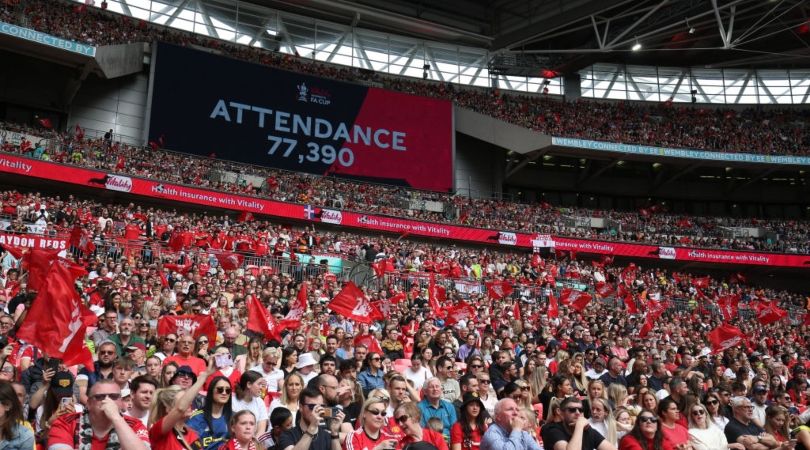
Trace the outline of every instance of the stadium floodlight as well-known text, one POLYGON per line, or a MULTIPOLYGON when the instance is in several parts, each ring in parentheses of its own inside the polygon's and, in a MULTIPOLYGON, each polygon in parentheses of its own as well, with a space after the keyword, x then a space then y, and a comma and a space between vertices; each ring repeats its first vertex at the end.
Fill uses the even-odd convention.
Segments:
POLYGON ((637 39, 634 44, 631 48, 632 51, 638 51, 642 49, 642 45, 637 39))

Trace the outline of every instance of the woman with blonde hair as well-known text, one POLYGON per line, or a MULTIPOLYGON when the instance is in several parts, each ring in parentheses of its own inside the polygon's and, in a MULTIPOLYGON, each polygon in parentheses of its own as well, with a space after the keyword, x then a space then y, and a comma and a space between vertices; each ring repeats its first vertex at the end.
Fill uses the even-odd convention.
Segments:
POLYGON ((718 449, 723 450, 729 449, 744 450, 745 448, 742 444, 736 443, 728 443, 724 433, 720 431, 718 427, 712 423, 707 410, 704 405, 697 403, 687 409, 689 429, 688 427, 689 442, 694 450, 714 450, 718 449))
POLYGON ((281 388, 281 397, 276 399, 270 404, 267 412, 271 414, 274 409, 278 407, 285 407, 291 411, 293 418, 293 423, 296 423, 296 420, 299 408, 299 397, 301 392, 304 388, 303 378, 298 373, 292 373, 283 380, 281 388))
POLYGON ((611 383, 607 388, 607 396, 612 408, 614 409, 623 406, 628 408, 628 393, 627 389, 624 385, 617 383, 611 383))
POLYGON ((193 412, 192 403, 198 393, 211 375, 217 371, 214 362, 214 358, 210 358, 206 370, 202 372, 193 385, 184 391, 180 386, 174 385, 160 389, 155 392, 154 399, 149 412, 149 435, 151 446, 155 448, 172 448, 176 446, 187 448, 202 448, 199 436, 192 428, 186 426, 186 420, 190 418, 193 412))
POLYGON ((623 407, 618 407, 614 412, 614 417, 616 426, 617 438, 619 440, 633 428, 635 415, 634 417, 631 411, 623 407))
POLYGON ((541 403, 539 397, 546 387, 548 376, 548 369, 543 365, 538 365, 527 379, 531 398, 533 404, 541 403))
POLYGON ((608 401, 600 398, 596 398, 591 405, 591 418, 588 420, 591 427, 598 432, 615 447, 618 445, 617 426, 613 414, 608 401))

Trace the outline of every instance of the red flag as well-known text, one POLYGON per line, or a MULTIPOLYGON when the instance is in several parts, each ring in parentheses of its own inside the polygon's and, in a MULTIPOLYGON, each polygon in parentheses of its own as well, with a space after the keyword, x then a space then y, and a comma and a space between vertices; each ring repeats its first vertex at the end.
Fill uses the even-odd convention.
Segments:
POLYGON ((495 281, 489 281, 485 283, 489 297, 497 300, 502 299, 508 296, 512 293, 514 289, 510 284, 506 282, 501 280, 495 281))
POLYGON ((758 308, 757 319, 762 325, 767 325, 778 321, 787 316, 787 311, 781 309, 772 301, 762 304, 761 302, 762 307, 758 308))
POLYGON ((628 314, 638 314, 639 312, 638 308, 632 295, 628 293, 625 297, 624 300, 625 306, 628 314))
POLYGON ((308 294, 308 283, 302 282, 295 300, 290 306, 289 310, 285 317, 279 323, 280 330, 289 329, 296 329, 301 325, 301 321, 308 308, 307 298, 308 294))
POLYGON ((95 252, 95 245, 93 242, 92 238, 86 230, 82 228, 80 224, 77 223, 72 230, 70 235, 69 242, 70 245, 78 249, 85 254, 89 254, 95 252))
POLYGON ((248 314, 247 329, 255 332, 262 333, 266 339, 276 340, 281 343, 281 338, 279 334, 279 330, 274 318, 254 295, 249 295, 246 306, 248 314))
POLYGON ((164 316, 159 319, 157 329, 158 335, 164 336, 171 333, 180 335, 189 334, 196 339, 201 335, 205 335, 209 338, 209 342, 215 342, 217 331, 213 318, 209 315, 198 314, 200 315, 181 315, 177 316, 169 315, 164 316))
POLYGON ((549 296, 549 304, 547 312, 547 316, 550 318, 557 318, 559 315, 559 307, 558 302, 555 296, 554 296, 552 292, 549 296))
POLYGON ((51 129, 53 128, 53 124, 50 118, 40 118, 39 120, 38 118, 38 123, 43 127, 47 129, 51 129))
POLYGON ((515 301, 513 305, 513 315, 514 319, 520 321, 522 320, 522 316, 519 303, 518 301, 515 301))
POLYGON ((720 308, 725 320, 729 321, 738 316, 739 312, 738 307, 740 300, 740 295, 724 295, 718 300, 718 304, 720 308))
POLYGON ((84 335, 79 336, 84 324, 82 313, 80 297, 75 288, 74 280, 68 270, 60 264, 52 264, 47 274, 47 278, 28 312, 22 325, 16 334, 18 338, 38 347, 52 358, 63 358, 69 346, 74 339, 84 339, 84 335))
POLYGON ((171 235, 169 239, 168 245, 173 251, 178 252, 182 250, 184 246, 183 235, 178 231, 174 231, 171 235))
POLYGON ((406 300, 406 294, 403 292, 398 292, 389 299, 390 303, 393 304, 397 304, 401 302, 406 300))
POLYGON ((79 124, 76 124, 75 127, 75 136, 77 140, 81 141, 83 138, 85 134, 83 129, 81 128, 79 124))
POLYGON ((603 298, 609 297, 615 295, 616 291, 615 287, 609 283, 603 282, 597 282, 595 290, 598 295, 603 298))
MULTIPOLYGON (((173 263, 167 263, 163 264, 163 267, 171 271, 177 272, 182 275, 186 276, 194 264, 189 260, 191 259, 186 259, 186 262, 182 265, 177 264, 173 263)), ((163 278, 165 277, 160 277, 163 278)))
POLYGON ((385 272, 385 261, 386 260, 382 259, 372 264, 371 265, 375 274, 378 278, 382 278, 384 276, 385 272))
POLYGON ((707 277, 697 278, 693 278, 691 282, 694 287, 698 289, 702 289, 710 287, 709 286, 710 280, 711 280, 709 276, 705 276, 707 277))
MULTIPOLYGON (((46 279, 53 264, 52 263, 58 259, 58 250, 31 249, 24 255, 23 264, 27 267, 28 273, 28 289, 38 291, 44 286, 46 279)), ((70 281, 76 280, 71 278, 70 281)))
POLYGON ((585 309, 592 299, 592 296, 586 293, 581 293, 575 297, 571 297, 571 308, 577 311, 581 311, 585 309))
POLYGON ((382 353, 382 349, 379 343, 375 337, 369 334, 356 336, 353 342, 355 347, 360 344, 364 345, 368 348, 368 352, 372 352, 380 354, 382 353))
POLYGON ((587 301, 585 304, 591 300, 591 296, 588 294, 578 290, 570 288, 564 288, 560 293, 560 301, 563 305, 567 305, 571 304, 579 299, 583 296, 587 296, 587 301))
POLYGON ((9 245, 5 245, 1 247, 7 252, 14 258, 18 260, 22 259, 25 253, 27 253, 28 248, 24 248, 14 247, 9 245))
POLYGON ((435 283, 435 275, 431 273, 428 290, 428 301, 433 313, 437 317, 443 317, 442 305, 446 299, 446 292, 445 288, 435 283))
POLYGON ((215 255, 216 258, 223 270, 228 271, 235 270, 241 267, 244 261, 244 255, 239 254, 235 253, 225 252, 227 253, 220 253, 215 255))
POLYGON ((377 320, 383 320, 384 318, 378 309, 374 308, 366 296, 354 283, 350 281, 344 287, 328 304, 328 308, 336 312, 349 319, 362 323, 371 323, 377 320))
POLYGON ((708 333, 707 337, 712 346, 713 351, 716 353, 721 352, 729 348, 742 344, 745 340, 745 334, 738 328, 726 323, 724 323, 708 333))
POLYGON ((453 325, 463 320, 467 320, 475 315, 475 310, 468 304, 462 301, 461 301, 455 305, 454 305, 447 309, 446 325, 453 325))
POLYGON ((63 362, 66 366, 83 365, 89 371, 94 371, 94 363, 93 356, 85 340, 87 327, 95 324, 97 319, 94 313, 88 308, 80 303, 80 315, 82 322, 80 328, 68 345, 63 358, 63 362))

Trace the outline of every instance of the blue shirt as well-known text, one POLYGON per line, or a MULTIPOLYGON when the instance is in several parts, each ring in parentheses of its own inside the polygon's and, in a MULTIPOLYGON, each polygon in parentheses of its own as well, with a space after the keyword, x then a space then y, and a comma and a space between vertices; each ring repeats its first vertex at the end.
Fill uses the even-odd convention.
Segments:
POLYGON ((227 420, 224 415, 219 418, 212 418, 212 422, 213 430, 210 429, 206 421, 202 410, 196 410, 186 422, 186 425, 195 431, 203 445, 205 450, 216 450, 228 440, 228 425, 227 420))
POLYGON ((432 406, 426 398, 417 403, 421 414, 421 426, 424 428, 428 428, 428 421, 433 418, 437 418, 441 420, 443 425, 442 433, 446 441, 449 442, 450 436, 450 430, 453 424, 457 422, 456 410, 452 403, 440 398, 438 407, 432 406))
POLYGON ((508 433, 496 423, 493 423, 487 430, 484 435, 481 442, 480 450, 544 450, 531 436, 528 432, 520 430, 514 430, 510 433, 508 433))
POLYGON ((357 377, 357 380, 360 384, 362 388, 364 395, 368 396, 369 392, 374 389, 384 389, 385 385, 383 378, 383 370, 377 370, 376 375, 371 373, 369 369, 366 369, 359 373, 357 377))

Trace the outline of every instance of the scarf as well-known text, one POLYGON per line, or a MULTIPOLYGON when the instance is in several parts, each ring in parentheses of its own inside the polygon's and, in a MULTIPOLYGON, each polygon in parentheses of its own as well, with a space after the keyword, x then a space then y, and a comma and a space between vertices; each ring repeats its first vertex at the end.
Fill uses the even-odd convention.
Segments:
MULTIPOLYGON (((85 413, 81 415, 80 423, 77 429, 77 435, 75 439, 76 448, 80 450, 90 450, 92 445, 93 435, 93 430, 90 421, 89 414, 85 413)), ((114 428, 109 431, 109 436, 106 447, 107 450, 120 450, 120 445, 119 438, 114 428)))
POLYGON ((255 440, 251 440, 247 448, 242 447, 236 439, 232 437, 227 443, 225 447, 228 450, 257 450, 256 442, 255 440))

